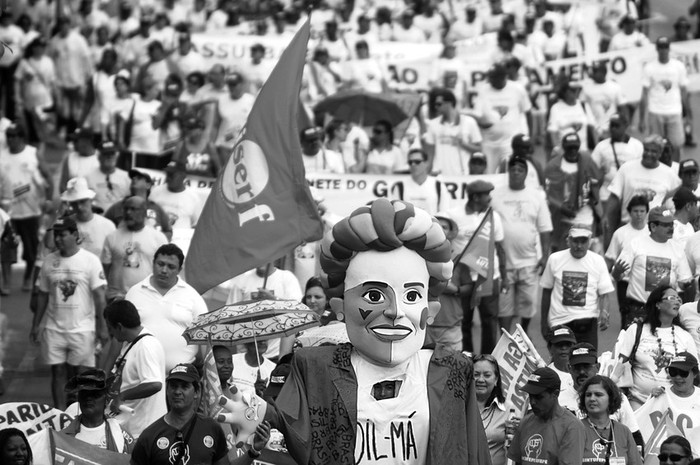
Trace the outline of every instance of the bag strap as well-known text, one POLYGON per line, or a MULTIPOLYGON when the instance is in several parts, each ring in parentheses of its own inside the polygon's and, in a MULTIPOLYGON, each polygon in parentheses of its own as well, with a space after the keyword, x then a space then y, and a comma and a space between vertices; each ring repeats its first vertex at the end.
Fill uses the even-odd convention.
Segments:
POLYGON ((614 142, 611 138, 610 141, 614 157, 616 166, 618 170, 620 169, 620 165, 616 151, 615 146, 615 140, 614 142))
POLYGON ((152 335, 149 333, 138 335, 131 343, 127 348, 124 353, 117 361, 114 365, 120 365, 124 363, 126 356, 130 350, 134 347, 135 344, 143 338, 152 335))
POLYGON ((636 330, 634 345, 633 346, 629 356, 628 357, 628 361, 632 361, 633 360, 635 356, 640 343, 641 336, 643 329, 643 322, 639 322, 635 324, 637 325, 636 330))
MULTIPOLYGON (((195 411, 193 418, 190 423, 189 427, 186 433, 183 438, 184 449, 187 450, 189 441, 193 432, 194 427, 197 420, 197 414, 195 411)), ((179 458, 178 465, 185 465, 184 460, 184 450, 182 455, 179 458)))

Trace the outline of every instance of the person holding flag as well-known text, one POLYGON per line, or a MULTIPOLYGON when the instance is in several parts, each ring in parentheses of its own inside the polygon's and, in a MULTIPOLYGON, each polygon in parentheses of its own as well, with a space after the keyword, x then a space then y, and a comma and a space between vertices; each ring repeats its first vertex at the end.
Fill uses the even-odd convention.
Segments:
POLYGON ((470 352, 474 351, 471 334, 473 313, 478 300, 478 308, 482 326, 481 353, 490 353, 496 345, 498 332, 499 291, 508 288, 505 269, 506 258, 503 246, 504 235, 502 222, 499 214, 495 213, 490 207, 493 184, 482 180, 477 180, 467 185, 468 199, 466 205, 448 210, 447 214, 457 223, 458 231, 452 246, 454 261, 463 263, 471 269, 472 279, 477 285, 474 292, 462 295, 462 308, 465 316, 462 321, 463 349, 470 352))
POLYGON ((605 331, 609 323, 609 309, 610 301, 615 298, 615 289, 602 256, 589 251, 592 232, 586 225, 574 224, 570 229, 568 235, 569 248, 552 254, 548 258, 540 283, 542 290, 541 313, 541 330, 545 338, 552 326, 565 324, 572 329, 578 342, 587 342, 597 348, 598 340, 598 328, 605 331))

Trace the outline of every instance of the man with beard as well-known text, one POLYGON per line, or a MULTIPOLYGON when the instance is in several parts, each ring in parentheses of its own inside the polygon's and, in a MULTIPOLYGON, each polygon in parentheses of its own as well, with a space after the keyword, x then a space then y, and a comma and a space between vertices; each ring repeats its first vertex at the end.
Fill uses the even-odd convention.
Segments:
POLYGON ((508 451, 508 458, 514 461, 516 465, 521 465, 541 463, 557 463, 561 465, 580 465, 583 461, 584 440, 585 432, 583 424, 570 412, 559 405, 558 399, 560 392, 560 380, 557 374, 550 368, 544 367, 536 369, 531 377, 522 389, 529 394, 529 400, 532 411, 524 417, 515 433, 510 447, 508 451))

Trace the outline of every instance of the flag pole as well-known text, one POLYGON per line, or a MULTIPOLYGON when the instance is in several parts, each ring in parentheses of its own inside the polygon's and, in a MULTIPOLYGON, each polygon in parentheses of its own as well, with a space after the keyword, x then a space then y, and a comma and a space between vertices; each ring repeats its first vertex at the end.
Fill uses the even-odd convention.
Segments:
POLYGON ((453 261, 456 263, 460 261, 462 257, 477 235, 476 233, 479 232, 487 219, 489 214, 492 209, 493 208, 489 206, 486 211, 483 218, 475 230, 474 234, 471 237, 468 242, 460 253, 453 261))

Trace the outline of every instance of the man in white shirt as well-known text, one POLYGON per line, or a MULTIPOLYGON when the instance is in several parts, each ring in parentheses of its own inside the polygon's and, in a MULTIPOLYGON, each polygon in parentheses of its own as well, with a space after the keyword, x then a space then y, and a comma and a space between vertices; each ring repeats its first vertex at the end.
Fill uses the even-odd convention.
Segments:
POLYGON ((700 196, 700 166, 696 160, 692 159, 685 159, 680 162, 678 168, 678 174, 681 180, 683 186, 691 190, 696 196, 700 196))
POLYGON ((483 131, 483 151, 487 157, 487 173, 496 173, 499 163, 511 153, 511 142, 513 137, 520 133, 527 135, 529 134, 531 103, 526 91, 522 86, 515 82, 507 79, 507 71, 503 65, 497 63, 488 71, 488 82, 479 90, 475 107, 475 113, 479 115, 479 124, 483 131))
MULTIPOLYGON (((498 213, 494 211, 492 224, 495 243, 495 258, 492 295, 481 296, 476 298, 472 295, 477 289, 466 295, 461 295, 464 318, 462 322, 463 342, 463 349, 472 353, 475 349, 473 346, 471 333, 474 308, 474 302, 478 302, 482 330, 481 349, 480 353, 490 353, 495 346, 498 332, 497 323, 500 290, 508 287, 506 271, 506 258, 503 246, 504 235, 501 217, 498 213)), ((457 257, 464 249, 484 218, 491 202, 491 193, 495 187, 490 183, 479 179, 467 185, 468 199, 465 205, 450 209, 446 214, 456 222, 459 231, 452 242, 453 259, 457 257)), ((477 281, 476 273, 472 271, 471 276, 472 281, 477 281)))
POLYGON ((455 94, 448 90, 442 90, 436 95, 434 104, 439 116, 429 121, 423 137, 424 147, 429 156, 432 172, 450 176, 469 175, 468 165, 471 154, 481 150, 481 135, 478 125, 472 117, 459 113, 456 108, 457 104, 455 94))
POLYGON ((186 173, 186 167, 185 163, 171 162, 165 168, 166 178, 166 182, 153 188, 149 196, 150 200, 160 205, 168 216, 170 224, 174 231, 173 240, 177 234, 176 229, 192 230, 197 224, 203 206, 201 198, 194 190, 190 189, 185 185, 186 173))
POLYGON ((652 290, 663 284, 683 290, 687 289, 691 284, 692 276, 684 250, 673 240, 674 218, 672 212, 662 207, 655 207, 650 210, 648 217, 649 236, 640 236, 626 244, 611 271, 612 279, 619 280, 629 269, 629 285, 627 291, 627 308, 621 310, 624 318, 622 322, 623 328, 627 328, 634 318, 645 315, 645 304, 652 290))
POLYGON ((98 157, 99 167, 90 172, 85 176, 88 183, 88 187, 93 190, 96 194, 93 200, 94 205, 105 212, 114 204, 124 198, 129 194, 131 186, 131 179, 126 171, 116 167, 119 156, 119 152, 112 141, 107 141, 102 143, 98 151, 98 157))
POLYGON ((200 352, 196 345, 188 345, 182 335, 185 329, 199 316, 208 312, 206 304, 201 296, 178 276, 184 261, 184 254, 178 246, 173 244, 166 244, 158 248, 153 259, 153 273, 129 289, 125 298, 134 304, 139 312, 140 319, 162 345, 165 353, 165 373, 180 363, 201 363, 200 352))
POLYGON ((204 72, 206 69, 206 61, 194 48, 191 41, 191 36, 189 32, 184 32, 179 34, 178 41, 178 48, 176 52, 171 55, 169 59, 177 70, 179 76, 184 80, 185 80, 187 76, 193 72, 204 72))
POLYGON ((325 148, 323 142, 323 129, 319 127, 313 127, 302 130, 300 134, 300 139, 302 151, 302 159, 304 167, 306 173, 330 173, 339 174, 346 173, 343 156, 336 151, 325 148))
POLYGON ((410 178, 402 183, 401 190, 396 197, 411 203, 418 207, 423 209, 433 215, 440 211, 442 188, 441 182, 433 176, 429 176, 428 165, 428 156, 422 149, 412 149, 408 155, 408 162, 410 178))
POLYGON ((541 314, 542 335, 547 335, 551 326, 566 324, 573 331, 578 342, 588 342, 597 347, 599 326, 601 330, 607 329, 609 321, 609 300, 614 298, 614 288, 603 257, 589 250, 592 231, 583 225, 574 224, 571 228, 568 235, 569 248, 550 255, 540 282, 542 289, 541 314))
POLYGON ((119 342, 126 343, 115 363, 111 372, 115 377, 110 390, 111 401, 109 405, 110 411, 116 415, 117 421, 137 439, 144 429, 167 412, 165 397, 165 355, 162 345, 147 329, 142 326, 138 311, 129 300, 118 300, 105 307, 104 315, 110 335, 119 342), (119 409, 122 405, 128 409, 119 409))
POLYGON ((100 257, 106 237, 116 229, 114 223, 100 215, 93 214, 92 201, 96 193, 88 188, 87 181, 83 178, 73 178, 68 181, 66 191, 61 194, 61 201, 68 203, 71 209, 75 214, 79 235, 79 243, 80 247, 94 254, 95 256, 100 257))
POLYGON ((222 95, 218 97, 217 108, 219 124, 216 134, 215 144, 218 146, 233 147, 235 139, 247 121, 248 116, 256 99, 253 95, 245 91, 246 84, 241 73, 233 73, 225 80, 229 91, 228 95, 222 95))
POLYGON ((413 19, 415 14, 413 10, 407 9, 402 12, 398 24, 393 24, 393 29, 392 40, 399 42, 404 42, 423 43, 427 40, 425 33, 419 28, 413 24, 413 19))
POLYGON ((526 330, 530 320, 536 313, 535 303, 537 295, 539 272, 543 270, 549 254, 552 225, 549 209, 542 192, 530 187, 526 187, 525 183, 528 173, 528 164, 525 158, 513 156, 508 163, 508 185, 494 189, 492 205, 495 211, 500 214, 503 221, 504 231, 503 245, 506 257, 507 291, 499 297, 499 324, 508 331, 512 331, 514 318, 522 317, 522 326, 526 330))
POLYGON ((698 197, 688 188, 682 186, 673 194, 672 201, 675 208, 674 219, 674 225, 673 240, 680 244, 684 250, 688 239, 695 233, 694 224, 698 216, 698 197))
POLYGON ((640 132, 660 135, 668 139, 674 147, 673 161, 678 161, 680 153, 680 148, 685 142, 683 123, 684 115, 692 124, 692 109, 689 103, 689 97, 687 89, 688 77, 685 65, 678 60, 670 57, 670 40, 666 37, 660 37, 656 42, 657 55, 658 59, 645 64, 642 75, 642 95, 640 105, 640 117, 639 126, 640 132))
POLYGON ((609 117, 609 137, 600 141, 595 147, 591 155, 592 160, 594 161, 600 170, 603 177, 603 181, 599 193, 601 202, 606 203, 610 195, 608 187, 617 172, 622 165, 628 161, 641 159, 643 152, 643 146, 641 141, 627 134, 628 122, 627 118, 618 112, 609 117))
POLYGON ((606 62, 599 61, 594 63, 591 69, 591 80, 584 83, 580 99, 589 107, 591 115, 595 121, 595 129, 598 140, 608 136, 608 126, 613 115, 618 114, 626 119, 626 110, 627 100, 620 85, 615 81, 606 79, 607 73, 606 62))
POLYGON ((626 206, 634 195, 644 195, 649 202, 650 208, 660 206, 669 193, 674 191, 681 185, 681 181, 674 170, 665 164, 659 163, 664 144, 660 136, 656 135, 647 137, 643 141, 643 152, 641 160, 632 160, 622 165, 608 186, 609 196, 605 207, 607 224, 605 231, 606 238, 605 245, 609 244, 610 237, 620 224, 630 221, 626 206))

